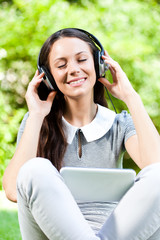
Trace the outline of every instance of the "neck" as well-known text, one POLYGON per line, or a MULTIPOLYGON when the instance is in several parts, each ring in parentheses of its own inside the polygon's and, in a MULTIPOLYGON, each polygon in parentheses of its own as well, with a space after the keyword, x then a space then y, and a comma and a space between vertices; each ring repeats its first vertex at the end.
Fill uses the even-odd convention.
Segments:
POLYGON ((80 100, 70 99, 66 99, 66 110, 64 114, 64 118, 71 124, 78 127, 81 127, 90 123, 94 118, 96 114, 97 110, 97 106, 94 102, 93 99, 88 99, 88 100, 85 98, 80 100))

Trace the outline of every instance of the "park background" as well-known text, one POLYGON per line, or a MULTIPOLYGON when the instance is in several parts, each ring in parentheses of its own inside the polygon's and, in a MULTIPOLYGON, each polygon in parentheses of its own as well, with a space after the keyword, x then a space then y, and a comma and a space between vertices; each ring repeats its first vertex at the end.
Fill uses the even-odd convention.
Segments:
MULTIPOLYGON (((27 86, 35 73, 38 53, 45 40, 54 32, 62 28, 71 27, 76 27, 84 29, 92 33, 97 37, 113 59, 119 62, 122 68, 126 73, 132 84, 141 97, 146 109, 159 132, 160 132, 160 0, 59 0, 0 0, 0 190, 2 190, 2 178, 5 168, 12 157, 16 147, 16 138, 18 129, 21 121, 24 115, 27 111, 26 103, 24 98, 27 86)), ((134 168, 138 172, 139 170, 127 154, 125 154, 124 167, 134 168)), ((114 103, 118 112, 127 109, 123 102, 112 97, 114 103)), ((10 237, 10 233, 8 233, 1 238, 1 231, 0 234, 0 239, 20 239, 19 235, 10 237)), ((15 216, 17 222, 17 214, 11 219, 6 218, 6 221, 15 222, 15 216)), ((0 217, 4 216, 4 212, 1 210, 0 217)), ((109 71, 106 76, 110 78, 109 71)), ((109 101, 110 109, 113 109, 109 101)), ((6 231, 4 225, 4 233, 6 231)))

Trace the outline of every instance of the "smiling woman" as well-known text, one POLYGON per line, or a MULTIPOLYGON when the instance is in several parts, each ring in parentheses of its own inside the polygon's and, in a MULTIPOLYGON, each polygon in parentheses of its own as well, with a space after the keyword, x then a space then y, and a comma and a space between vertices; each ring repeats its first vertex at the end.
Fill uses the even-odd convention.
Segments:
POLYGON ((63 93, 68 101, 68 105, 70 102, 70 98, 83 96, 83 98, 89 98, 93 100, 93 87, 96 81, 96 75, 95 71, 93 55, 90 47, 87 43, 82 40, 77 38, 66 37, 60 39, 54 43, 51 49, 49 60, 50 70, 52 75, 53 75, 59 90, 63 93))
POLYGON ((49 37, 41 48, 38 60, 38 69, 28 87, 26 95, 26 99, 29 111, 24 117, 18 133, 17 149, 4 174, 3 184, 7 197, 12 201, 18 202, 18 210, 21 233, 24 240, 33 239, 74 240, 96 240, 100 239, 115 240, 160 239, 160 195, 159 191, 160 177, 160 137, 151 120, 146 112, 139 96, 133 88, 126 75, 117 62, 112 59, 99 42, 93 35, 83 30, 69 28, 60 30, 49 37), (61 168, 66 166, 88 168, 122 168, 123 154, 126 149, 137 165, 142 169, 136 178, 134 185, 123 197, 119 203, 111 202, 91 202, 75 201, 59 172, 61 168), (131 115, 124 111, 118 114, 108 109, 104 93, 104 85, 112 95, 123 101, 128 107, 131 115), (112 84, 104 76, 108 66, 113 78, 112 84))

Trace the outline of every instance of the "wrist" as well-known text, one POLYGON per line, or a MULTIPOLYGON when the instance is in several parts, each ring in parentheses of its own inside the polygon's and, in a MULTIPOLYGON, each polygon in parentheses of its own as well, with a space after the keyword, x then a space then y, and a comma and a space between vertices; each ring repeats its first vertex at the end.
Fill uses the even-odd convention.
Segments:
POLYGON ((128 108, 132 105, 134 104, 135 106, 137 99, 139 102, 140 98, 140 97, 138 93, 134 90, 127 95, 125 97, 123 101, 124 101, 128 108))
POLYGON ((33 120, 34 122, 34 120, 38 122, 36 123, 42 123, 45 117, 45 115, 39 112, 30 112, 29 110, 29 119, 33 120))

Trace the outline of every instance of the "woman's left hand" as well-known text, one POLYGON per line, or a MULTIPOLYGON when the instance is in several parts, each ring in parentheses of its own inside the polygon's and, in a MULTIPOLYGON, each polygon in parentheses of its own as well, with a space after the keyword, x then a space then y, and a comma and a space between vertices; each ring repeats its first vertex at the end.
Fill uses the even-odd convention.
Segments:
POLYGON ((105 55, 102 56, 106 64, 109 64, 109 68, 112 75, 113 81, 113 83, 111 83, 105 78, 100 78, 98 79, 109 91, 113 96, 125 102, 126 100, 127 102, 127 97, 134 92, 135 92, 125 73, 117 62, 112 59, 106 51, 105 50, 105 55))

